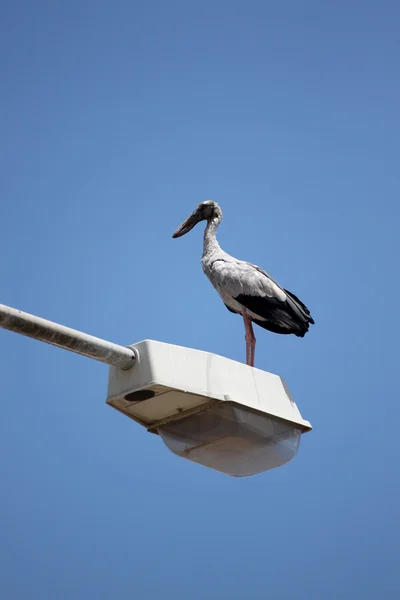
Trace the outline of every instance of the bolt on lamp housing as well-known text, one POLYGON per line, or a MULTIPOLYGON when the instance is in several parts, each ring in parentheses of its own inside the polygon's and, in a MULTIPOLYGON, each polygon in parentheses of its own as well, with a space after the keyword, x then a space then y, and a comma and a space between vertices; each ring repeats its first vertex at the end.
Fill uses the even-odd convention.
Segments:
POLYGON ((107 403, 160 436, 168 448, 177 455, 232 476, 246 476, 273 469, 290 461, 298 451, 301 434, 312 429, 310 423, 303 419, 285 383, 281 377, 211 353, 154 341, 148 340, 130 346, 136 355, 135 365, 129 371, 110 366, 107 403))

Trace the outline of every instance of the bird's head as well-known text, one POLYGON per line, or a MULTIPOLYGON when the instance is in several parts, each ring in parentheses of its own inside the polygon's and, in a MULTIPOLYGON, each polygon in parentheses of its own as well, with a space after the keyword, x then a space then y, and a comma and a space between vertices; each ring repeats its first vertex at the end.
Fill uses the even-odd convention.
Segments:
POLYGON ((172 237, 177 238, 182 236, 189 232, 195 225, 201 221, 205 220, 209 221, 217 218, 219 222, 222 218, 222 213, 221 209, 217 203, 211 200, 207 200, 199 204, 195 210, 184 222, 175 232, 172 237))

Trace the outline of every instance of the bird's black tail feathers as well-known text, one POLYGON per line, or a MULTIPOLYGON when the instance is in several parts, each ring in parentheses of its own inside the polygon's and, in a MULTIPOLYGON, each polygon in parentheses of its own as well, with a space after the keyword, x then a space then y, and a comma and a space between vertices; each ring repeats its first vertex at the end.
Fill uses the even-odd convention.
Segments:
POLYGON ((284 289, 284 291, 287 295, 291 297, 293 301, 295 301, 299 306, 310 324, 315 324, 315 322, 311 315, 310 311, 309 310, 301 300, 291 292, 287 291, 289 290, 284 289))

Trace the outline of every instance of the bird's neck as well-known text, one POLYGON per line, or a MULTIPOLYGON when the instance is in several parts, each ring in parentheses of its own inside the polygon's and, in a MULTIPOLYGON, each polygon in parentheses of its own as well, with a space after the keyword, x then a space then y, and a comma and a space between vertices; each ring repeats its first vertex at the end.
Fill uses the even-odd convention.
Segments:
POLYGON ((216 231, 222 218, 216 217, 209 220, 205 229, 204 234, 203 253, 203 257, 212 253, 215 251, 220 250, 220 247, 216 237, 216 231))

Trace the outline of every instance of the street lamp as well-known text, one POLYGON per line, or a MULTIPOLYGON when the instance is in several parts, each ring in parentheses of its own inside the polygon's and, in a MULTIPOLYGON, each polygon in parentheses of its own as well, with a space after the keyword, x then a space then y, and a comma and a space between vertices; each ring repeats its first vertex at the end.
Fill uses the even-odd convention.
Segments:
POLYGON ((169 449, 179 456, 232 476, 248 476, 275 468, 289 462, 298 452, 301 434, 311 430, 311 424, 303 419, 285 383, 281 377, 214 354, 151 340, 146 340, 128 347, 120 346, 0 304, 0 326, 109 364, 107 404, 134 420, 152 433, 158 434, 169 449))

